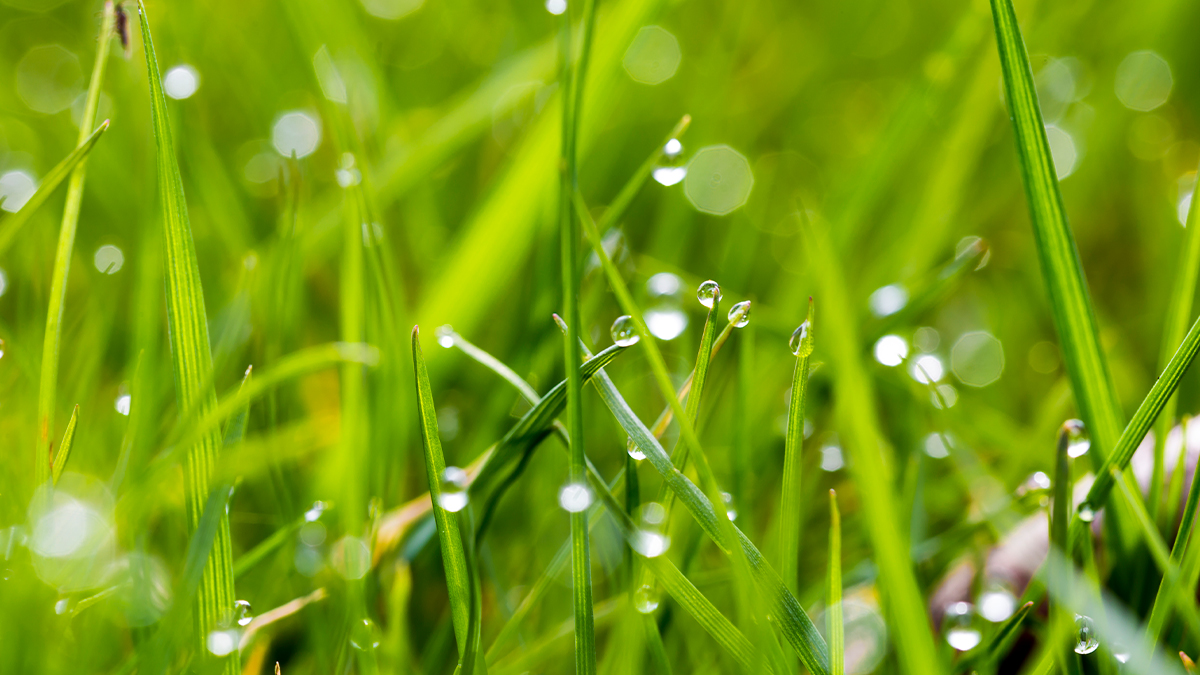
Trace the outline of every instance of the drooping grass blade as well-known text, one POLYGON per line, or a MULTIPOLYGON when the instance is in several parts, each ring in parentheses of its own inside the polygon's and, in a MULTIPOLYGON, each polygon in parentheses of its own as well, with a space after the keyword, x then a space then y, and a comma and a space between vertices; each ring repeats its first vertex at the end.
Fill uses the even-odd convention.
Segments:
MULTIPOLYGON (((785 443, 780 522, 780 572, 785 584, 794 595, 798 589, 798 566, 800 539, 802 524, 802 494, 801 490, 802 464, 801 454, 804 436, 804 416, 810 357, 813 350, 814 306, 810 297, 807 319, 798 330, 801 334, 797 343, 796 358, 792 382, 785 443)), ((838 658, 835 650, 833 658, 838 658)))
POLYGON ((415 374, 418 414, 430 493, 450 599, 453 624, 460 657, 466 652, 471 610, 471 572, 468 568, 459 521, 456 514, 444 507, 453 498, 449 495, 443 496, 442 481, 446 471, 430 383, 419 340, 419 329, 414 327, 411 340, 415 374))
MULTIPOLYGON (((86 174, 86 151, 80 154, 71 171, 55 257, 43 344, 38 396, 37 426, 34 461, 34 486, 40 486, 51 476, 50 449, 54 423, 59 362, 60 342, 68 276, 79 218, 86 174)), ((92 133, 107 62, 108 48, 115 20, 115 8, 111 0, 106 3, 101 24, 96 56, 80 126, 77 146, 87 146, 90 135, 92 145, 102 130, 92 133)), ((15 233, 15 228, 9 227, 6 231, 15 233)), ((31 210, 27 204, 23 211, 31 210)))
MULTIPOLYGON (((176 393, 180 410, 199 410, 203 414, 216 407, 216 395, 211 383, 212 371, 208 323, 193 239, 166 106, 166 101, 145 8, 139 3, 139 14, 146 59, 156 151, 156 161, 163 221, 167 315, 176 393)), ((200 649, 205 650, 204 640, 213 626, 234 607, 234 588, 228 516, 222 510, 217 527, 212 555, 208 556, 196 601, 195 625, 200 649)), ((189 529, 196 532, 210 488, 210 480, 221 446, 220 430, 215 428, 185 450, 188 454, 184 464, 185 491, 189 529)), ((240 669, 236 659, 227 659, 223 665, 224 672, 233 675, 240 669)))
POLYGON ((827 632, 829 636, 830 675, 845 675, 845 645, 842 600, 841 541, 841 520, 835 491, 831 489, 829 493, 831 521, 830 525, 826 614, 828 623, 827 632))
POLYGON ((109 128, 110 120, 105 120, 68 155, 46 174, 35 192, 26 202, 18 212, 0 221, 0 257, 4 254, 31 217, 56 189, 89 154, 101 136, 109 128))
POLYGON ((52 477, 53 484, 57 484, 65 468, 74 439, 78 420, 79 407, 78 403, 74 408, 61 442, 60 446, 53 456, 52 477))
POLYGON ((991 0, 1006 99, 1010 109, 1019 161, 1039 259, 1075 400, 1091 434, 1093 449, 1102 460, 1111 453, 1121 432, 1121 412, 1105 356, 1101 348, 1096 320, 1085 277, 1064 207, 1047 138, 1031 67, 1011 0, 991 0))

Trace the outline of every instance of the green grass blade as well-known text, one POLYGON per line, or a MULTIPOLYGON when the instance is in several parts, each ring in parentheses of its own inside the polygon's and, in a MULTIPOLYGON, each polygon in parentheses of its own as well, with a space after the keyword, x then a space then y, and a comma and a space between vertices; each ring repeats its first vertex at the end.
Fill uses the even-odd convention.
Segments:
MULTIPOLYGON (((1196 557, 1196 550, 1200 550, 1193 536, 1193 527, 1197 506, 1200 499, 1200 471, 1195 471, 1193 477, 1182 515, 1179 528, 1170 555, 1171 561, 1181 569, 1182 580, 1188 579, 1189 562, 1196 557)), ((1180 579, 1171 579, 1172 583, 1168 583, 1168 578, 1164 576, 1159 586, 1147 623, 1147 633, 1152 642, 1158 643, 1162 636, 1162 631, 1172 606, 1173 599, 1178 592, 1180 579)), ((1186 458, 1186 428, 1184 446, 1180 455, 1186 458)), ((1184 467, 1180 465, 1176 470, 1182 472, 1184 467)))
MULTIPOLYGON (((480 658, 481 652, 483 599, 474 539, 469 533, 462 541, 466 563, 470 579, 470 591, 467 639, 459 670, 463 674, 479 674, 486 675, 486 659, 480 658)), ((471 533, 474 529, 471 516, 472 510, 469 505, 458 514, 461 532, 471 533)))
MULTIPOLYGON (((244 438, 248 422, 250 399, 245 397, 243 405, 228 419, 223 435, 223 445, 226 447, 238 444, 244 438)), ((249 366, 246 370, 238 390, 238 394, 242 393, 251 381, 253 366, 249 366)))
POLYGON ((802 494, 801 489, 805 402, 808 383, 809 365, 812 349, 814 319, 813 302, 810 297, 803 344, 797 354, 792 383, 787 423, 781 500, 780 529, 780 573, 789 589, 794 595, 798 588, 798 565, 802 516, 802 494))
POLYGON ((306 521, 305 517, 301 516, 290 523, 278 529, 253 548, 240 556, 234 563, 233 571, 235 579, 242 576, 263 561, 272 553, 278 550, 286 544, 292 541, 293 536, 306 521))
POLYGON ((78 418, 79 406, 78 403, 74 408, 60 445, 53 458, 52 477, 53 484, 57 484, 65 468, 74 440, 78 418))
MULTIPOLYGON (((1197 279, 1200 274, 1200 180, 1197 180, 1193 190, 1185 226, 1185 234, 1163 331, 1159 363, 1160 369, 1164 369, 1184 339, 1194 300, 1197 279)), ((1160 493, 1163 480, 1163 453, 1167 436, 1174 422, 1177 400, 1171 396, 1166 403, 1155 425, 1155 461, 1148 507, 1152 515, 1158 516, 1161 505, 1160 493)))
POLYGON ((1020 635, 1018 630, 1034 608, 1034 603, 1030 601, 1021 606, 1001 627, 989 644, 986 651, 986 655, 989 663, 995 664, 1007 653, 1020 635))
MULTIPOLYGON (((597 223, 597 230, 602 235, 622 217, 640 190, 652 173, 655 167, 664 156, 666 143, 673 139, 677 139, 684 134, 691 122, 691 116, 685 114, 670 132, 632 175, 603 213, 597 223)), ((576 195, 577 204, 581 199, 580 194, 577 190, 576 195)))
MULTIPOLYGON (((167 116, 166 101, 145 7, 139 3, 139 14, 147 67, 156 151, 156 162, 163 219, 167 316, 178 408, 206 413, 216 407, 216 396, 212 384, 212 366, 204 297, 170 123, 167 116)), ((204 650, 204 637, 234 606, 234 583, 228 515, 221 513, 212 555, 208 557, 196 600, 195 623, 200 650, 204 650)), ((185 450, 188 454, 184 464, 185 491, 189 529, 194 532, 199 525, 222 440, 219 429, 215 428, 185 450)), ((240 670, 236 659, 227 659, 223 666, 225 673, 232 675, 240 670)))
POLYGON ((443 326, 437 330, 438 343, 444 347, 457 347, 474 360, 494 372, 517 389, 520 394, 532 405, 536 405, 541 398, 533 388, 514 371, 501 361, 456 333, 450 326, 443 326))
MULTIPOLYGON (((50 449, 55 413, 61 333, 68 276, 79 218, 86 174, 86 152, 78 159, 71 171, 55 257, 43 345, 38 398, 37 427, 34 460, 34 486, 40 486, 51 477, 50 449)), ((106 68, 109 44, 115 20, 115 9, 111 0, 105 6, 97 48, 97 54, 90 81, 83 115, 81 119, 78 146, 84 146, 91 136, 106 68)))
POLYGON ((841 535, 841 520, 835 491, 831 489, 829 493, 831 514, 827 593, 827 612, 830 658, 830 675, 845 675, 845 644, 842 602, 841 535))
POLYGON ((1171 397, 1179 382, 1200 350, 1200 318, 1192 326, 1182 343, 1139 406, 1114 447, 1098 471, 1096 480, 1090 489, 1085 501, 1091 508, 1096 509, 1103 505, 1112 487, 1116 475, 1110 469, 1116 468, 1122 471, 1127 467, 1136 449, 1171 397))
POLYGON ((440 506, 442 499, 441 481, 446 467, 441 445, 436 414, 427 370, 420 345, 418 328, 414 327, 412 334, 412 350, 415 372, 417 403, 425 465, 450 599, 454 630, 460 656, 465 653, 469 642, 468 635, 471 609, 471 573, 468 567, 458 518, 440 506))
POLYGON ((110 124, 109 120, 105 120, 66 157, 47 173, 35 192, 18 212, 0 221, 0 257, 6 252, 31 217, 56 189, 88 155, 110 124))
POLYGON ((1105 356, 1101 348, 1095 315, 1073 236, 1069 227, 1047 139, 1031 67, 1011 0, 991 0, 1005 93, 1011 113, 1019 161, 1039 258, 1067 370, 1078 407, 1092 437, 1092 449, 1103 460, 1116 444, 1122 427, 1121 412, 1105 356))

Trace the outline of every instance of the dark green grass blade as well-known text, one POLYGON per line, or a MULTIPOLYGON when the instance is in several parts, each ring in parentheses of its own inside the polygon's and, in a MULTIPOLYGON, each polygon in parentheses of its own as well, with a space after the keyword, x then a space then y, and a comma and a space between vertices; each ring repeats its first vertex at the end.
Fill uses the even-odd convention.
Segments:
POLYGON ((802 459, 801 454, 804 436, 804 415, 810 360, 813 344, 813 302, 810 297, 806 322, 807 330, 801 349, 796 358, 790 397, 786 432, 780 518, 780 572, 785 584, 793 594, 797 593, 799 580, 798 571, 800 536, 802 525, 802 459))
POLYGON ((477 673, 485 675, 487 671, 485 659, 481 658, 482 620, 483 602, 478 562, 475 548, 474 537, 469 535, 474 529, 471 516, 472 510, 469 506, 459 512, 460 530, 469 534, 461 539, 470 580, 470 601, 466 647, 462 655, 459 671, 463 675, 477 673))
POLYGON ((842 602, 841 535, 841 520, 835 490, 829 490, 831 522, 830 526, 827 593, 827 612, 830 658, 830 675, 845 675, 845 644, 842 602))
MULTIPOLYGON (((204 298, 171 129, 167 116, 166 102, 145 8, 139 3, 140 24, 146 59, 156 150, 156 161, 163 220, 167 314, 176 393, 180 410, 198 410, 205 414, 216 406, 216 395, 211 383, 211 354, 204 298)), ((235 600, 228 515, 221 513, 212 555, 208 557, 197 597, 195 623, 200 649, 206 636, 224 613, 232 611, 235 600)), ((210 492, 210 479, 222 442, 219 428, 215 428, 188 449, 184 467, 188 528, 194 532, 199 525, 205 501, 210 492)), ((232 675, 239 670, 235 658, 224 663, 224 671, 232 675)))
POLYGON ((1168 401, 1200 349, 1200 318, 1192 326, 1177 350, 1136 411, 1098 472, 1096 480, 1089 490, 1085 503, 1096 509, 1103 505, 1113 486, 1114 474, 1110 469, 1116 468, 1122 471, 1127 467, 1136 449, 1168 401))
POLYGON ((441 495, 441 480, 446 466, 441 446, 436 414, 428 374, 422 354, 418 328, 414 327, 412 334, 412 350, 415 372, 417 402, 426 472, 450 599, 454 629, 460 656, 464 654, 468 645, 471 601, 471 573, 468 569, 458 517, 439 506, 441 495))
MULTIPOLYGON (((1193 527, 1197 505, 1200 500, 1200 471, 1195 471, 1193 476, 1177 534, 1170 555, 1170 560, 1181 568, 1184 580, 1187 579, 1188 564, 1183 562, 1195 557, 1198 548, 1193 535, 1193 527)), ((1164 576, 1159 586, 1147 623, 1147 634, 1151 641, 1156 643, 1162 638, 1162 631, 1172 606, 1173 599, 1179 589, 1179 579, 1169 579, 1164 576)), ((1184 443, 1181 453, 1185 457, 1187 452, 1185 428, 1184 443)), ((1175 470, 1183 471, 1182 465, 1175 470)))
POLYGON ((52 477, 53 484, 57 484, 65 468, 74 439, 78 420, 79 406, 78 403, 74 408, 60 445, 53 458, 52 477))
POLYGON ((1018 156, 1039 258, 1067 370, 1078 407, 1092 437, 1092 449, 1102 459, 1108 456, 1116 444, 1122 426, 1120 409, 1106 359, 1101 348, 1095 315, 1073 236, 1069 227, 1048 143, 1029 60, 1011 0, 991 0, 1006 97, 1011 112, 1018 156))
POLYGON ((101 136, 109 127, 109 120, 105 120, 65 158, 45 175, 36 191, 18 212, 0 221, 0 257, 4 254, 31 217, 55 190, 80 163, 84 161, 101 136))
MULTIPOLYGON (((55 256, 43 344, 38 396, 37 427, 34 460, 34 486, 40 486, 51 477, 50 448, 54 425, 61 335, 68 278, 80 213, 86 174, 86 153, 79 158, 71 170, 55 256)), ((86 144, 94 124, 107 62, 108 47, 115 19, 114 7, 111 1, 106 4, 100 29, 97 52, 80 126, 78 147, 86 144)))

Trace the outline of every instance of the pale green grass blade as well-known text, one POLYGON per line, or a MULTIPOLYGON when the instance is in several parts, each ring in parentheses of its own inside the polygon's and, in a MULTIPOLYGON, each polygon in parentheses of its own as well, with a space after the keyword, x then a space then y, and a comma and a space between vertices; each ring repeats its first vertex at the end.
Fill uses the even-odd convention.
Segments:
POLYGON ((1138 446, 1167 403, 1200 349, 1200 318, 1192 326, 1177 350, 1136 411, 1097 473, 1097 478, 1089 490, 1085 503, 1094 509, 1100 508, 1105 502, 1117 475, 1111 469, 1125 470, 1138 446))
POLYGON ((845 675, 845 644, 842 603, 841 538, 841 520, 835 491, 831 489, 829 493, 831 513, 827 592, 827 612, 830 658, 830 675, 845 675))
POLYGON ((0 221, 0 257, 6 252, 30 218, 55 190, 80 163, 84 161, 101 136, 109 127, 109 120, 105 120, 81 143, 66 157, 47 173, 35 192, 18 212, 0 221))
POLYGON ((1047 139, 1031 67, 1011 0, 991 0, 1006 97, 1011 113, 1018 156, 1039 258, 1066 367, 1078 407, 1091 435, 1093 449, 1101 459, 1106 458, 1116 444, 1122 427, 1121 411, 1107 363, 1100 344, 1096 318, 1072 232, 1069 227, 1047 139))
POLYGON ((895 632, 893 641, 899 653, 901 669, 911 675, 937 673, 942 670, 911 560, 909 546, 897 517, 898 500, 893 492, 894 481, 891 466, 881 450, 886 447, 875 408, 874 395, 862 362, 862 341, 858 333, 844 271, 823 226, 807 223, 802 228, 812 274, 823 301, 822 344, 828 345, 829 360, 836 373, 834 387, 836 401, 835 414, 842 441, 850 455, 849 468, 860 494, 863 516, 878 566, 886 616, 895 632))
MULTIPOLYGON (((67 195, 60 228, 53 272, 43 345, 38 395, 37 427, 34 460, 34 486, 40 486, 51 477, 50 448, 54 424, 61 334, 68 277, 82 201, 86 170, 85 152, 71 169, 67 195)), ((80 126, 77 146, 84 146, 92 134, 107 62, 108 48, 115 20, 115 9, 111 0, 106 3, 101 24, 96 56, 80 126)))
MULTIPOLYGON (((1197 505, 1200 499, 1200 471, 1195 471, 1193 476, 1175 540, 1170 555, 1171 561, 1181 569, 1182 579, 1174 578, 1169 581, 1165 575, 1160 583, 1147 623, 1147 634, 1151 641, 1156 643, 1162 638, 1162 631, 1171 609, 1174 597, 1179 592, 1179 583, 1188 579, 1189 564, 1196 555, 1195 551, 1199 549, 1193 536, 1193 528, 1197 505)), ((1184 449, 1181 453, 1181 457, 1186 457, 1186 440, 1184 449)), ((1176 472, 1183 472, 1183 465, 1176 468, 1176 472)))
POLYGON ((460 656, 465 653, 469 640, 468 635, 471 609, 471 572, 468 568, 459 521, 455 514, 442 508, 442 482, 446 467, 442 451, 437 419, 428 375, 419 340, 419 330, 415 326, 412 333, 412 352, 414 363, 418 412, 427 477, 449 594, 455 635, 460 656))
MULTIPOLYGON (((1198 277, 1200 273, 1200 180, 1197 180, 1193 190, 1185 226, 1185 235, 1165 320, 1159 362, 1160 369, 1165 369, 1184 338, 1192 309, 1198 277)), ((1160 493, 1163 480, 1163 454, 1166 438, 1174 422, 1177 400, 1173 397, 1169 397, 1155 425, 1155 462, 1148 508, 1153 517, 1160 515, 1161 505, 1160 493)))
POLYGON ((295 534, 306 521, 305 517, 301 516, 286 525, 275 530, 272 534, 250 550, 243 554, 235 560, 233 570, 235 578, 241 577, 260 563, 273 553, 292 541, 295 534))
MULTIPOLYGON (((801 529, 803 524, 801 483, 802 475, 802 452, 804 433, 804 413, 811 354, 813 349, 814 307, 810 297, 803 341, 797 354, 791 387, 786 434, 781 501, 780 528, 780 572, 789 590, 795 595, 799 589, 798 565, 801 529)), ((838 652, 834 651, 833 656, 836 660, 838 652)))
POLYGON ((78 420, 79 406, 78 403, 74 408, 60 445, 53 457, 52 478, 53 484, 57 484, 65 468, 74 440, 78 420))
POLYGON ((457 347, 474 360, 494 372, 518 390, 523 397, 532 405, 536 405, 541 398, 529 383, 522 378, 514 371, 501 361, 456 333, 450 326, 443 326, 437 330, 437 339, 439 344, 444 347, 457 347))
MULTIPOLYGON (((216 395, 211 383, 212 367, 205 303, 190 225, 162 83, 145 8, 139 3, 139 14, 146 59, 156 151, 156 162, 163 222, 167 316, 178 408, 206 413, 216 407, 216 395)), ((196 600, 194 622, 197 631, 196 642, 202 654, 208 654, 204 642, 211 628, 233 609, 235 599, 228 515, 222 512, 216 532, 212 555, 208 556, 196 600)), ((219 428, 215 428, 193 445, 185 448, 184 477, 189 528, 193 533, 199 525, 222 440, 219 428)), ((224 672, 233 675, 240 669, 236 659, 227 659, 223 665, 224 672)))
MULTIPOLYGON (((223 435, 223 446, 228 447, 240 443, 244 437, 248 423, 250 399, 246 397, 242 406, 234 412, 227 422, 223 435)), ((238 390, 238 394, 242 393, 251 381, 253 366, 249 366, 246 370, 238 390)))

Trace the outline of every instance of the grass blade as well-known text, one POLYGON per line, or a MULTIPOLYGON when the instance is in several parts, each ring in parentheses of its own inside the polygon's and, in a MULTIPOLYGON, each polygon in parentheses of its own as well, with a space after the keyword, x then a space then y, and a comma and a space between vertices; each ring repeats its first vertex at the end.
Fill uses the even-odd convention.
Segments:
POLYGON ((17 213, 13 214, 0 222, 0 257, 4 254, 31 217, 76 167, 85 160, 99 139, 109 127, 109 120, 105 120, 68 155, 46 174, 35 192, 17 213))
POLYGON ((835 490, 829 491, 831 515, 828 571, 827 596, 827 612, 830 658, 830 675, 845 675, 845 644, 842 603, 841 537, 841 522, 835 490))
POLYGON ((75 435, 78 418, 79 406, 78 403, 74 408, 61 442, 60 446, 53 458, 52 477, 53 484, 56 486, 63 472, 70 453, 75 435))
MULTIPOLYGON (((212 384, 212 369, 207 317, 193 240, 170 125, 167 118, 166 101, 145 8, 139 2, 139 15, 146 60, 156 149, 156 162, 163 219, 166 273, 166 300, 170 342, 179 410, 199 410, 203 415, 216 407, 216 396, 212 384)), ((203 642, 208 633, 234 606, 234 585, 228 515, 221 511, 212 554, 207 557, 196 600, 195 623, 202 653, 207 654, 203 642)), ((188 525, 192 533, 198 529, 210 489, 210 480, 222 442, 220 430, 215 428, 188 447, 184 470, 188 525)), ((234 675, 240 669, 236 659, 227 659, 223 666, 225 674, 234 675)))
MULTIPOLYGON (((54 423, 61 333, 67 282, 79 217, 86 174, 86 151, 79 157, 71 171, 57 246, 44 336, 38 398, 37 435, 35 444, 34 485, 39 487, 51 477, 50 446, 54 423)), ((107 62, 108 48, 115 20, 115 8, 111 0, 105 6, 97 48, 97 55, 90 81, 83 115, 81 119, 78 146, 84 146, 88 141, 94 124, 107 62)), ((15 232, 10 226, 6 231, 15 232)), ((21 211, 30 210, 28 205, 21 211)))
MULTIPOLYGON (((684 134, 691 122, 691 116, 685 114, 670 132, 638 168, 606 208, 597 223, 597 230, 602 235, 622 217, 646 181, 651 175, 656 165, 665 155, 665 149, 666 143, 673 139, 677 139, 684 134)), ((581 199, 578 190, 575 195, 578 203, 581 199)))
MULTIPOLYGON (((1197 507, 1200 497, 1200 471, 1195 471, 1182 515, 1178 532, 1170 554, 1171 561, 1183 570, 1182 579, 1188 579, 1187 571, 1190 566, 1183 561, 1191 562, 1196 556, 1195 550, 1200 550, 1193 536, 1193 526, 1197 507)), ((1173 599, 1178 592, 1179 579, 1168 579, 1165 575, 1159 586, 1147 623, 1147 633, 1152 642, 1156 643, 1161 639, 1162 631, 1171 608, 1173 599)), ((1186 441, 1180 456, 1186 456, 1186 441)), ((1175 471, 1182 471, 1183 467, 1179 466, 1175 471)))
MULTIPOLYGON (((795 595, 798 588, 798 567, 800 536, 802 525, 802 494, 801 490, 802 464, 801 454, 804 436, 804 415, 809 369, 810 356, 812 352, 814 335, 813 330, 814 310, 811 296, 809 302, 808 317, 801 329, 804 333, 798 350, 792 382, 785 443, 780 525, 780 572, 789 590, 795 595)), ((835 650, 833 658, 838 658, 835 650)))
POLYGON ((1092 436, 1092 447, 1103 460, 1117 443, 1122 426, 1120 409, 1106 359, 1101 349, 1095 315, 1073 236, 1069 227, 1051 155, 1029 60, 1011 0, 991 0, 1006 99, 1010 108, 1019 160, 1040 263, 1075 400, 1092 436))
POLYGON ((441 445, 436 414, 427 370, 420 346, 418 328, 414 327, 412 334, 412 350, 415 372, 417 402, 425 464, 436 527, 441 547, 443 564, 450 598, 453 626, 460 656, 465 655, 470 639, 468 634, 471 610, 471 573, 467 566, 459 519, 442 507, 442 480, 446 467, 441 445))

